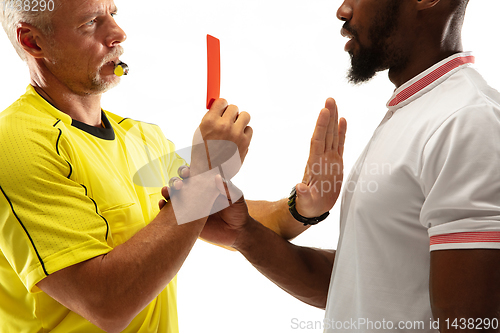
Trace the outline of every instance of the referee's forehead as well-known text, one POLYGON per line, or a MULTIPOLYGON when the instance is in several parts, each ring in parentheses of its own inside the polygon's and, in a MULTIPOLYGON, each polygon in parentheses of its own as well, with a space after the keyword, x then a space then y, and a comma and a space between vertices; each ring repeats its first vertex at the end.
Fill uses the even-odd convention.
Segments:
POLYGON ((52 0, 59 5, 58 8, 61 9, 61 14, 65 16, 68 20, 69 19, 76 17, 96 16, 111 13, 116 13, 118 9, 116 5, 113 0, 82 0, 84 1, 76 0, 52 0))

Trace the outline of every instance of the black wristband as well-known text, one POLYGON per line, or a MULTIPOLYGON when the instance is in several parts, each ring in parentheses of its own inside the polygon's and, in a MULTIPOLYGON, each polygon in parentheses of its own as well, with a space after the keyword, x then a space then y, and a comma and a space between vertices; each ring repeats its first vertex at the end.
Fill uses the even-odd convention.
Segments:
POLYGON ((324 220, 329 216, 329 212, 327 212, 321 215, 321 216, 310 218, 305 217, 299 214, 296 209, 296 198, 297 194, 296 191, 296 187, 294 187, 291 192, 289 198, 288 202, 289 210, 292 216, 298 221, 304 224, 304 226, 311 225, 315 225, 324 220))

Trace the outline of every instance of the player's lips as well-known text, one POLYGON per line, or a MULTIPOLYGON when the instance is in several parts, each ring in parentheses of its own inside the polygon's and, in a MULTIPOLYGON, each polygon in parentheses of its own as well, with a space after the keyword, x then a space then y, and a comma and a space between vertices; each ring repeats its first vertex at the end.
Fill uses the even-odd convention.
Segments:
POLYGON ((350 39, 346 44, 344 48, 345 51, 348 52, 353 48, 355 38, 354 34, 348 31, 347 29, 343 28, 341 30, 341 34, 342 36, 350 39))

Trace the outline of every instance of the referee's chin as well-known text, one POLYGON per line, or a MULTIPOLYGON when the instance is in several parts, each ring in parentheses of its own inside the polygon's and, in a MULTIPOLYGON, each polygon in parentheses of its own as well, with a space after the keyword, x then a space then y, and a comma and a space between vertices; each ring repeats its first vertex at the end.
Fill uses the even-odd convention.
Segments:
POLYGON ((115 75, 110 75, 102 76, 99 74, 92 79, 91 89, 90 90, 95 94, 102 94, 118 86, 121 81, 121 78, 115 75))

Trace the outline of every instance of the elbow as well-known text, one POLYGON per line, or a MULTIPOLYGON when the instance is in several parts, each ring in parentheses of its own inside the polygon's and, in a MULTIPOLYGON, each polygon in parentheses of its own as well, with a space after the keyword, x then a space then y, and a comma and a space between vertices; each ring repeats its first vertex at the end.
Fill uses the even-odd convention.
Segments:
POLYGON ((327 293, 322 293, 312 297, 308 297, 307 299, 303 299, 304 302, 310 305, 318 308, 324 310, 326 309, 327 301, 327 293))
POLYGON ((305 303, 312 306, 325 310, 326 308, 328 296, 328 286, 320 288, 316 285, 312 285, 308 284, 303 286, 299 292, 291 293, 293 296, 305 303))
POLYGON ((96 326, 105 332, 110 333, 119 333, 125 330, 128 325, 121 325, 121 323, 105 323, 99 324, 95 323, 96 326))
POLYGON ((326 310, 327 302, 327 297, 324 297, 324 298, 320 300, 320 303, 319 301, 317 307, 323 310, 326 310))
POLYGON ((129 325, 135 317, 138 314, 122 306, 118 306, 115 304, 111 304, 107 303, 105 304, 101 304, 97 306, 92 306, 88 317, 90 322, 104 331, 108 333, 118 333, 124 331, 129 325))
POLYGON ((124 331, 128 326, 133 319, 134 318, 123 317, 119 316, 113 317, 108 317, 104 316, 96 315, 91 322, 99 328, 108 333, 118 333, 124 331))

